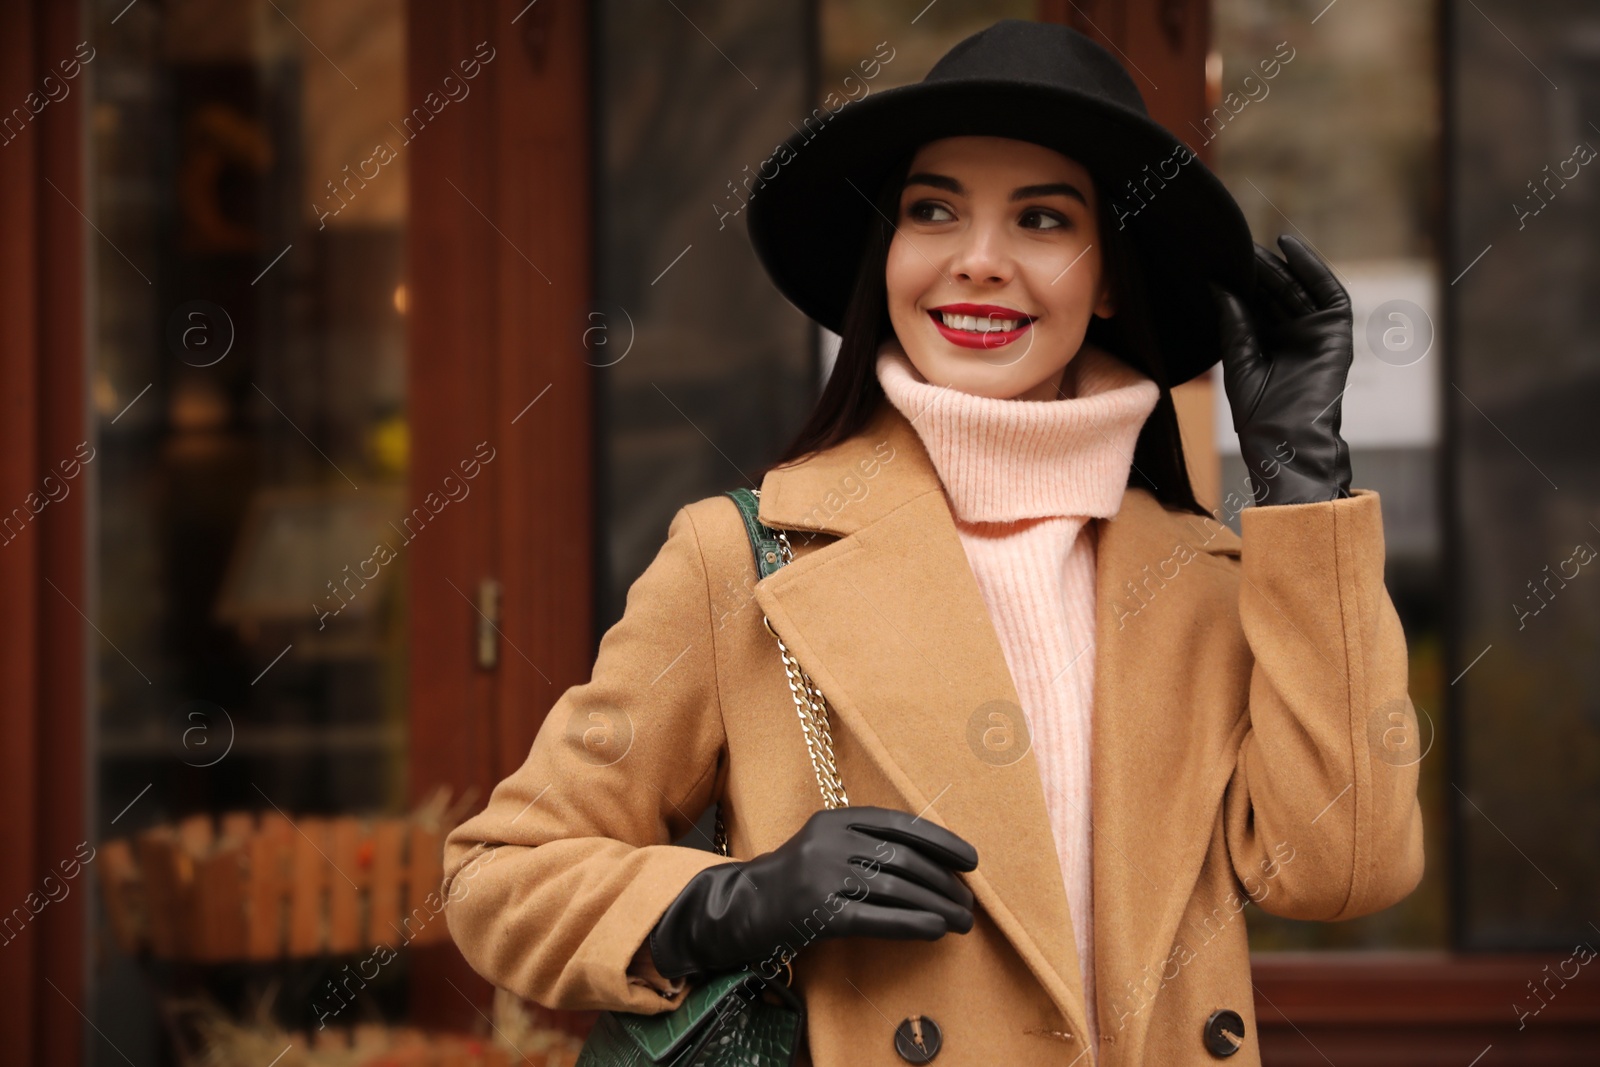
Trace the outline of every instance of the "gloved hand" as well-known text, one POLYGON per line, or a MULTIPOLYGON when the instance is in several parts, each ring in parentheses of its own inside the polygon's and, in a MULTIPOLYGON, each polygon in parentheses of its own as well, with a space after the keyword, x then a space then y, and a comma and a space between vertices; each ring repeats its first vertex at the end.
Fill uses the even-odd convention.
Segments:
POLYGON ((1340 435, 1342 396, 1353 359, 1351 302, 1325 261, 1295 236, 1281 235, 1277 240, 1288 262, 1257 243, 1253 290, 1248 308, 1236 295, 1213 285, 1222 327, 1224 384, 1256 505, 1320 502, 1349 496, 1351 474, 1348 448, 1340 435))
POLYGON ((785 945, 797 948, 804 940, 854 936, 935 941, 951 930, 966 934, 973 926, 973 894, 950 870, 969 872, 977 866, 976 849, 951 831, 902 811, 870 805, 816 811, 799 831, 776 849, 745 861, 712 866, 699 872, 665 911, 650 935, 649 948, 658 972, 668 978, 743 966, 780 957, 785 945))

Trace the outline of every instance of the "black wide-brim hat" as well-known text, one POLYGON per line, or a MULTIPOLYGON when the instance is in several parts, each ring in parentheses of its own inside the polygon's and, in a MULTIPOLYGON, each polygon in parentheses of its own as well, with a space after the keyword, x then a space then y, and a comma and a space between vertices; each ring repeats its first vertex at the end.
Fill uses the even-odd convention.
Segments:
POLYGON ((1007 137, 1050 147, 1087 168, 1131 238, 1151 304, 1153 329, 1171 386, 1190 380, 1221 358, 1218 319, 1210 284, 1245 294, 1252 278, 1253 243, 1246 219, 1225 186, 1178 138, 1150 118, 1137 85, 1112 55, 1090 38, 1064 25, 1005 18, 953 45, 920 82, 868 95, 808 122, 764 163, 747 207, 749 236, 759 258, 780 292, 804 314, 839 334, 879 188, 900 158, 930 140, 965 134, 1007 137))

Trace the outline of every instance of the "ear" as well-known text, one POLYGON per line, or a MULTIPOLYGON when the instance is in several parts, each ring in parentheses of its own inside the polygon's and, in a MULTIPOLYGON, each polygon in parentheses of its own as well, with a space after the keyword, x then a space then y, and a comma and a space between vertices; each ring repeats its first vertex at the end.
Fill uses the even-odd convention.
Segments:
POLYGON ((1116 313, 1116 301, 1111 289, 1111 284, 1109 278, 1102 278, 1099 298, 1093 310, 1095 316, 1108 319, 1116 313))

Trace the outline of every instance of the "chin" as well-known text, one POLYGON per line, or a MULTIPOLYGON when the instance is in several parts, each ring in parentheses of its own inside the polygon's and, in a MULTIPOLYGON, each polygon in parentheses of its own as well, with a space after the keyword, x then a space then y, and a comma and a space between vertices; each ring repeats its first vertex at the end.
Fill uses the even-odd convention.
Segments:
POLYGON ((950 345, 941 338, 915 352, 907 349, 908 358, 927 381, 970 394, 1000 399, 1012 399, 1030 391, 1059 371, 1059 367, 1040 367, 1032 360, 1021 358, 1021 352, 1008 354, 1003 349, 987 352, 950 345))
POLYGON ((967 386, 956 386, 969 394, 997 399, 1012 399, 1031 388, 1033 384, 1022 380, 1013 379, 1009 376, 990 376, 979 373, 971 376, 973 380, 967 386))
POLYGON ((930 383, 947 387, 968 394, 999 399, 1010 399, 1032 388, 1037 382, 1024 375, 1016 374, 1016 367, 996 367, 983 364, 977 357, 964 352, 956 355, 941 354, 934 356, 927 371, 918 370, 930 383))

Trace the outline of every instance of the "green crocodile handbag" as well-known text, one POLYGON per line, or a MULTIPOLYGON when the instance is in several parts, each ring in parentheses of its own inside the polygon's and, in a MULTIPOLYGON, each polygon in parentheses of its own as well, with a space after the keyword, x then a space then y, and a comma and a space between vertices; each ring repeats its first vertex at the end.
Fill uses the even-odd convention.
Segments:
POLYGON ((602 1012, 576 1061, 576 1067, 759 1067, 793 1064, 805 1029, 805 1010, 799 996, 781 983, 769 983, 749 969, 715 976, 691 990, 677 1010, 656 1014, 602 1012), (762 1000, 763 988, 774 990, 785 1001, 781 1005, 762 1000))
MULTIPOLYGON (((794 1063, 807 1031, 803 1001, 785 984, 769 981, 748 968, 716 975, 691 990, 677 1009, 659 1014, 602 1011, 576 1062, 576 1067, 777 1067, 794 1063), (767 990, 777 995, 780 1004, 763 999, 767 990)), ((836 768, 825 700, 763 616, 763 622, 777 640, 825 806, 831 809, 849 804, 836 768)), ((765 578, 793 558, 786 534, 766 526, 758 520, 759 490, 738 489, 726 492, 739 505, 760 577, 765 578)), ((726 857, 729 853, 720 805, 716 817, 715 851, 726 857)), ((787 954, 779 962, 788 965, 787 954)))

